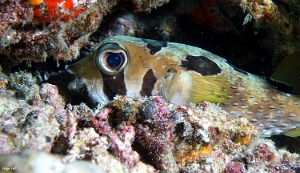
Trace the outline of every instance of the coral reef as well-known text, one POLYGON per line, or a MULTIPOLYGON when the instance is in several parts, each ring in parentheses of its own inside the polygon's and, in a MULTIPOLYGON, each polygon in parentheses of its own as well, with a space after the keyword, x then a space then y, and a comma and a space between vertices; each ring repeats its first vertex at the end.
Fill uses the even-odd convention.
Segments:
POLYGON ((155 8, 162 6, 164 4, 169 2, 171 0, 158 0, 154 1, 142 0, 131 0, 128 5, 128 2, 126 1, 123 2, 125 6, 130 6, 132 9, 133 7, 134 12, 146 12, 151 11, 152 7, 153 8, 157 9, 155 8))
POLYGON ((46 61, 46 58, 53 56, 58 59, 63 59, 70 60, 78 56, 80 47, 82 47, 88 40, 89 33, 94 31, 100 23, 103 16, 107 9, 111 7, 107 1, 100 4, 95 1, 75 1, 78 3, 73 5, 72 1, 41 1, 38 5, 36 1, 17 1, 7 1, 1 3, 1 11, 0 15, 3 19, 0 31, 2 53, 11 58, 20 60, 27 59, 31 59, 35 61, 46 61))
MULTIPOLYGON (((6 89, 1 93, 0 116, 1 125, 0 129, 1 139, 1 146, 0 150, 2 154, 5 154, 17 152, 28 149, 37 149, 46 151, 50 151, 54 142, 60 131, 60 126, 55 117, 65 113, 66 110, 62 109, 65 104, 63 100, 53 96, 58 95, 58 91, 55 85, 47 84, 41 85, 41 96, 39 93, 39 87, 34 80, 27 82, 31 83, 32 91, 29 92, 26 85, 19 84, 21 86, 16 88, 16 90, 10 90, 6 89), (32 99, 27 97, 19 99, 16 94, 21 91, 26 93, 23 93, 32 95, 32 99), (54 102, 48 102, 47 98, 50 96, 55 100, 55 105, 54 102), (48 94, 43 93, 44 90, 48 90, 48 94)), ((27 79, 31 77, 31 74, 22 72, 17 75, 23 74, 23 79, 27 79)), ((19 80, 10 81, 12 86, 18 85, 19 80)))
POLYGON ((8 80, 6 75, 2 73, 2 70, 0 65, 0 93, 4 92, 8 83, 8 80))
MULTIPOLYGON (((277 150, 272 141, 258 137, 259 128, 252 125, 243 117, 231 118, 229 114, 216 105, 208 102, 202 102, 198 105, 182 106, 177 106, 167 103, 158 96, 154 96, 147 98, 134 98, 118 96, 109 104, 91 109, 83 103, 76 105, 66 104, 63 96, 59 94, 56 86, 48 83, 43 83, 38 91, 34 91, 33 100, 19 100, 14 97, 19 88, 5 88, 1 95, 1 114, 0 118, 1 124, 0 132, 1 136, 0 164, 7 169, 22 168, 26 169, 37 168, 42 169, 40 162, 41 158, 50 160, 56 171, 73 169, 79 171, 84 167, 73 165, 81 165, 90 168, 84 171, 127 172, 155 172, 159 171, 180 172, 194 172, 198 171, 211 172, 239 172, 264 170, 271 172, 283 170, 293 172, 300 169, 300 158, 298 154, 292 154, 285 150, 277 150), (29 151, 33 149, 45 151, 64 156, 58 158, 43 152, 29 151), (84 161, 92 162, 96 167, 90 164, 84 161)), ((30 74, 23 72, 23 75, 30 76, 30 74)))
POLYGON ((31 73, 25 73, 24 71, 20 71, 20 72, 11 73, 8 77, 8 81, 10 82, 10 86, 20 91, 21 91, 21 99, 22 97, 26 100, 34 99, 33 98, 35 93, 39 90, 39 86, 37 85, 36 84, 36 80, 32 75, 31 73))
MULTIPOLYGON (((283 57, 299 49, 300 27, 299 17, 300 5, 297 0, 198 0, 178 1, 160 0, 156 1, 136 0, 106 0, 102 1, 86 0, 25 0, 0 1, 0 53, 1 58, 0 83, 0 172, 44 172, 49 169, 55 172, 224 172, 300 172, 299 138, 290 138, 287 143, 281 136, 266 139, 259 136, 260 130, 243 117, 233 117, 217 105, 203 101, 197 105, 177 106, 167 103, 158 96, 138 98, 118 96, 106 105, 99 105, 92 109, 84 103, 71 103, 63 88, 50 83, 38 84, 39 77, 27 70, 8 73, 2 72, 2 68, 9 72, 13 65, 24 60, 43 62, 52 57, 57 60, 75 60, 81 54, 85 56, 104 37, 115 35, 128 35, 161 40, 179 42, 200 47, 226 58, 232 63, 250 72, 265 75, 269 73, 283 57), (278 149, 272 141, 276 141, 277 146, 287 149, 278 149), (12 62, 6 61, 8 56, 12 62)), ((57 83, 67 83, 67 78, 58 77, 60 73, 51 80, 57 83)))
POLYGON ((239 4, 246 14, 243 25, 245 25, 249 22, 252 23, 254 29, 263 31, 268 33, 262 41, 263 45, 269 50, 271 50, 273 54, 272 63, 276 65, 283 58, 287 55, 299 50, 300 47, 299 42, 300 34, 298 29, 299 27, 299 18, 296 14, 300 11, 300 5, 298 2, 294 1, 279 0, 279 1, 264 0, 250 1, 239 1, 233 0, 233 3, 239 3, 239 4))
MULTIPOLYGON (((100 26, 102 19, 110 9, 118 3, 118 0, 93 1, 93 0, 76 1, 68 0, 29 0, 27 1, 16 0, 12 1, 0 1, 0 15, 1 19, 0 32, 0 49, 2 54, 16 61, 16 60, 20 61, 28 59, 43 63, 48 58, 52 56, 56 59, 61 60, 75 60, 79 55, 79 51, 88 41, 90 34, 96 31, 96 29, 100 26)), ((134 1, 126 1, 120 4, 127 6, 129 2, 136 11, 141 11, 145 12, 162 5, 168 2, 168 0, 152 1, 134 1)))

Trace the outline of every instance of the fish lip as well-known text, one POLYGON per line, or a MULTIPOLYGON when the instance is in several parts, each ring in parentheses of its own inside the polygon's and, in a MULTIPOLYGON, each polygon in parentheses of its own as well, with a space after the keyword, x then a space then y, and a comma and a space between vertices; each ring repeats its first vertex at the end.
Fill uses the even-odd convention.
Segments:
POLYGON ((65 69, 68 73, 73 74, 73 72, 69 69, 69 65, 65 65, 65 69))
POLYGON ((87 92, 88 97, 95 103, 101 103, 99 104, 104 105, 108 103, 109 103, 109 99, 107 97, 104 93, 102 88, 92 88, 92 86, 87 86, 85 83, 84 79, 80 78, 76 78, 68 84, 68 88, 75 91, 80 92, 84 90, 88 91, 87 92))

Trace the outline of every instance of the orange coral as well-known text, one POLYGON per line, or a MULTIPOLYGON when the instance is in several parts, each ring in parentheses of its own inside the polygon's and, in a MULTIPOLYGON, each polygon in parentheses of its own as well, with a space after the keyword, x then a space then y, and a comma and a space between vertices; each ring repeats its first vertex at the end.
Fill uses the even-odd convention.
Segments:
MULTIPOLYGON (((69 21, 71 18, 75 18, 76 17, 86 9, 76 9, 75 10, 74 5, 72 0, 46 0, 44 1, 46 8, 34 7, 33 9, 34 13, 34 17, 35 21, 42 22, 49 22, 58 19, 60 19, 65 22, 69 21), (63 4, 62 6, 60 5, 63 4)), ((38 1, 39 0, 30 0, 30 1, 32 5, 38 1)))
POLYGON ((4 81, 0 81, 0 89, 5 89, 6 87, 6 83, 4 81))
POLYGON ((206 156, 212 153, 212 151, 213 151, 211 146, 204 146, 200 148, 199 153, 201 156, 206 156))
POLYGON ((28 0, 28 2, 32 5, 40 5, 42 2, 42 0, 28 0))
POLYGON ((176 161, 180 164, 185 165, 187 163, 192 162, 196 160, 202 158, 200 157, 205 157, 212 153, 213 150, 211 146, 207 145, 209 146, 203 146, 199 149, 190 149, 190 148, 183 150, 183 152, 175 157, 176 161))

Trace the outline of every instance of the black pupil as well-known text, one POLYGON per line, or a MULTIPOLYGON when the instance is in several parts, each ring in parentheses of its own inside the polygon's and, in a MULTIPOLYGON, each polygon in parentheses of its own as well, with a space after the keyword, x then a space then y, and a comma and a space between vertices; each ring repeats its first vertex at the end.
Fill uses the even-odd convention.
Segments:
POLYGON ((107 58, 106 60, 108 65, 113 68, 118 67, 122 62, 122 56, 119 54, 115 53, 111 53, 107 58))

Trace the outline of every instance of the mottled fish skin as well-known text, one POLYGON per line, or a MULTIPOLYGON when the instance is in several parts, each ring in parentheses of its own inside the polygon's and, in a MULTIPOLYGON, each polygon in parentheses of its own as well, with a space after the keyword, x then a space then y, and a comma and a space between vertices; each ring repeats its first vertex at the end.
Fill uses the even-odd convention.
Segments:
POLYGON ((86 58, 66 68, 69 72, 76 75, 77 79, 69 86, 74 89, 84 86, 88 91, 91 98, 97 102, 105 104, 117 94, 137 97, 155 95, 161 95, 169 102, 180 105, 186 105, 190 103, 190 98, 193 94, 191 88, 200 86, 194 86, 189 77, 193 74, 206 76, 207 75, 224 76, 228 79, 230 86, 228 98, 226 102, 219 105, 233 116, 245 116, 253 123, 261 127, 261 131, 263 135, 267 135, 278 134, 300 126, 300 97, 295 95, 284 93, 277 90, 263 78, 246 72, 241 71, 228 64, 225 59, 211 53, 200 48, 177 43, 162 42, 125 36, 115 36, 103 40, 95 50, 86 58), (119 45, 127 54, 128 61, 124 69, 120 73, 113 75, 107 75, 100 71, 95 62, 96 51, 102 46, 110 43, 119 45), (201 59, 202 66, 194 66, 197 62, 193 59, 201 59), (176 83, 176 88, 170 86, 170 82, 176 83), (176 77, 170 78, 174 73, 181 74, 176 77))

